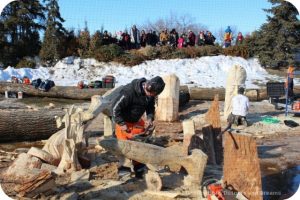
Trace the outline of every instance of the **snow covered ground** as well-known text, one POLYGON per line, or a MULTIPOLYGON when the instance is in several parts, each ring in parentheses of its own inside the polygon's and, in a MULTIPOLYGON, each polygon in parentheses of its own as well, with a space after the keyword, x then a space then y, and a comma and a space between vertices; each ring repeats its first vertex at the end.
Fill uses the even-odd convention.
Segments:
POLYGON ((133 79, 142 77, 149 78, 159 75, 162 76, 167 74, 174 73, 179 77, 181 85, 186 84, 190 86, 207 87, 225 87, 227 74, 230 68, 235 65, 240 65, 244 67, 247 73, 246 88, 257 88, 265 84, 268 80, 283 81, 283 79, 269 74, 262 68, 257 59, 252 59, 246 60, 240 57, 222 56, 209 56, 193 59, 185 59, 157 60, 147 61, 139 65, 131 67, 127 67, 117 63, 103 63, 98 62, 94 59, 84 59, 68 57, 60 61, 54 66, 49 68, 39 67, 36 69, 24 68, 20 69, 16 69, 9 67, 4 70, 0 70, 0 81, 9 81, 12 75, 21 78, 26 75, 32 80, 37 78, 50 79, 54 81, 56 85, 63 86, 76 86, 78 81, 82 80, 86 83, 96 80, 101 80, 106 75, 112 75, 116 77, 116 86, 128 83, 133 79))

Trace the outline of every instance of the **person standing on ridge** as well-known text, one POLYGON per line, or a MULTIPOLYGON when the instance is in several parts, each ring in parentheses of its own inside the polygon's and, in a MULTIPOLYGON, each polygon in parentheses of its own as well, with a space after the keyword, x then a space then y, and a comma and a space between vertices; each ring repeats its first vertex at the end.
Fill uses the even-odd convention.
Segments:
POLYGON ((224 42, 225 48, 230 47, 231 46, 232 36, 232 32, 230 27, 229 25, 225 31, 224 38, 224 42))

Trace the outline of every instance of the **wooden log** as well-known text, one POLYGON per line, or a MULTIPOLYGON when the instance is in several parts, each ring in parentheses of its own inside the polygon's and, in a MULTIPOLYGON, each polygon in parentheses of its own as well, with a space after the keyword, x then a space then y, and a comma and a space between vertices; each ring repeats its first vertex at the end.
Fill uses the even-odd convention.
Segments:
POLYGON ((75 143, 73 139, 65 139, 64 142, 64 147, 61 160, 56 171, 56 173, 60 174, 66 172, 71 172, 76 171, 81 169, 81 166, 78 160, 76 148, 75 143))
MULTIPOLYGON (((80 89, 76 87, 72 86, 56 86, 52 88, 47 92, 43 92, 37 89, 30 85, 18 84, 7 82, 0 82, 0 93, 3 94, 7 91, 17 92, 22 91, 24 95, 31 96, 43 97, 60 98, 72 99, 85 100, 89 100, 92 96, 97 95, 102 95, 111 89, 106 88, 92 89, 80 89)), ((189 94, 191 100, 213 100, 216 93, 219 95, 219 100, 223 101, 225 98, 225 88, 208 88, 192 87, 188 88, 185 84, 180 87, 180 93, 189 94)), ((254 89, 250 88, 246 90, 246 96, 251 100, 255 101, 259 101, 267 99, 267 93, 266 88, 254 89), (258 91, 256 95, 254 91, 248 94, 247 93, 248 90, 250 91, 254 90, 258 91)), ((183 105, 186 100, 186 95, 180 95, 179 101, 183 103, 180 104, 183 105)))
POLYGON ((0 142, 17 141, 47 139, 54 133, 58 131, 58 129, 56 126, 56 122, 54 117, 58 115, 58 116, 63 115, 63 110, 59 109, 41 109, 37 110, 29 109, 0 109, 0 131, 1 135, 0 142))
POLYGON ((41 149, 35 147, 31 147, 27 154, 34 156, 52 165, 57 166, 59 164, 59 160, 54 158, 52 155, 45 151, 41 149))
POLYGON ((177 196, 180 196, 180 193, 175 191, 158 191, 146 190, 145 192, 148 194, 155 196, 154 197, 153 199, 157 199, 155 198, 156 196, 157 198, 158 199, 171 200, 175 199, 177 196))
POLYGON ((262 200, 262 187, 260 167, 259 160, 257 152, 257 148, 255 140, 251 135, 239 133, 240 134, 231 134, 227 132, 224 136, 225 143, 224 146, 224 182, 232 186, 236 190, 240 192, 248 199, 258 200, 262 200))
POLYGON ((214 146, 213 129, 212 125, 207 125, 202 128, 204 144, 204 151, 208 156, 208 163, 211 164, 215 165, 216 163, 215 149, 214 146))
POLYGON ((178 120, 179 104, 179 90, 180 82, 178 77, 174 74, 173 74, 163 77, 163 78, 166 85, 163 91, 158 97, 158 105, 156 111, 156 120, 161 121, 169 122, 176 121, 178 120))
POLYGON ((72 99, 85 100, 89 100, 92 96, 97 95, 103 95, 106 91, 111 90, 106 88, 92 89, 80 89, 74 86, 55 86, 48 91, 49 92, 44 92, 38 89, 36 89, 31 85, 22 84, 6 82, 0 82, 0 93, 5 93, 5 91, 9 91, 16 92, 22 91, 24 95, 31 96, 43 97, 60 98, 72 99))
POLYGON ((184 152, 187 156, 188 155, 190 146, 191 144, 191 140, 193 136, 194 134, 195 136, 195 128, 194 121, 192 120, 184 120, 182 123, 183 130, 184 136, 183 142, 184 152))
POLYGON ((210 107, 208 111, 205 116, 205 121, 209 124, 211 124, 214 129, 216 129, 215 131, 217 134, 220 133, 221 125, 220 115, 219 102, 219 98, 217 94, 214 98, 214 101, 212 102, 210 107))
MULTIPOLYGON (((189 87, 190 99, 191 100, 213 100, 215 95, 217 94, 219 95, 219 99, 220 101, 224 101, 225 99, 225 89, 223 88, 205 88, 191 87, 190 89, 189 87)), ((246 96, 252 101, 259 101, 267 99, 267 93, 266 88, 254 89, 248 88, 250 89, 246 89, 246 96)))
POLYGON ((258 95, 259 97, 258 90, 254 89, 249 89, 245 91, 245 97, 246 95, 249 99, 249 101, 258 101, 258 95))
POLYGON ((218 94, 221 101, 225 99, 225 89, 223 88, 203 88, 193 87, 189 89, 191 100, 213 100, 215 95, 218 94))
POLYGON ((160 191, 162 187, 162 181, 158 173, 154 171, 148 170, 147 175, 146 173, 145 177, 147 188, 148 190, 155 191, 160 191))
POLYGON ((201 183, 204 171, 207 161, 207 155, 202 152, 201 150, 197 149, 192 150, 192 154, 188 156, 183 152, 183 147, 178 145, 174 145, 170 147, 166 148, 161 147, 154 145, 140 142, 127 140, 117 140, 113 138, 109 139, 104 139, 99 142, 101 146, 115 155, 124 156, 129 159, 134 160, 141 163, 146 164, 149 169, 156 172, 159 168, 159 166, 168 166, 171 172, 178 172, 183 167, 187 171, 188 175, 186 178, 185 184, 191 187, 199 187, 200 183, 201 183))
POLYGON ((227 118, 232 111, 232 98, 236 95, 238 94, 238 88, 245 85, 246 78, 247 76, 246 71, 242 66, 238 65, 234 65, 234 66, 230 68, 227 79, 226 86, 225 98, 224 107, 224 116, 226 120, 227 118))
POLYGON ((112 137, 113 135, 113 125, 112 121, 109 116, 105 115, 103 115, 104 121, 104 136, 107 137, 112 137))

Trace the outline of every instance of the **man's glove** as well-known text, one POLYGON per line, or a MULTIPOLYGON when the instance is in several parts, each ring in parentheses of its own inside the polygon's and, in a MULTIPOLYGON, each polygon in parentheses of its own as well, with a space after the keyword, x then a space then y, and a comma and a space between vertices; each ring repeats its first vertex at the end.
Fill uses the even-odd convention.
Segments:
POLYGON ((126 124, 121 126, 121 130, 126 132, 129 133, 130 133, 130 131, 127 126, 126 124))
POLYGON ((145 128, 153 126, 153 120, 152 119, 148 119, 145 123, 145 127, 147 127, 145 128))

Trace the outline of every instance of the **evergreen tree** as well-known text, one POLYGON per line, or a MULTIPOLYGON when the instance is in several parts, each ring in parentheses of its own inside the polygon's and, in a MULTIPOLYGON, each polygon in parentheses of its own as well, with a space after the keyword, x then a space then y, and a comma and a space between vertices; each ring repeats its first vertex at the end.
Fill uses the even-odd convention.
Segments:
POLYGON ((2 39, 4 42, 4 51, 7 53, 1 58, 4 65, 11 65, 15 66, 19 61, 25 57, 32 57, 37 55, 40 49, 40 44, 39 31, 44 29, 44 21, 45 17, 43 11, 44 13, 44 8, 38 0, 24 0, 20 1, 15 1, 6 6, 1 14, 0 22, 3 27, 2 39))
POLYGON ((69 30, 71 31, 68 31, 63 40, 63 44, 64 50, 62 55, 63 57, 72 56, 78 56, 78 52, 77 51, 79 47, 78 40, 74 32, 74 30, 69 30))
POLYGON ((1 67, 5 58, 5 54, 4 56, 5 52, 4 49, 6 45, 6 41, 4 33, 4 25, 0 20, 0 67, 1 67))
POLYGON ((266 12, 272 14, 267 16, 267 23, 263 24, 260 29, 255 35, 255 41, 252 41, 254 44, 249 47, 256 49, 254 51, 259 57, 261 64, 265 66, 276 67, 286 66, 290 64, 294 64, 296 52, 300 49, 300 23, 297 18, 298 12, 296 8, 290 3, 282 0, 267 0, 274 6, 270 9, 265 9, 266 12))
POLYGON ((40 56, 43 61, 49 61, 47 62, 57 61, 60 57, 61 59, 64 49, 62 45, 62 41, 64 37, 64 36, 67 32, 61 23, 65 21, 64 20, 61 16, 59 10, 59 6, 57 0, 45 0, 46 4, 46 8, 48 13, 47 18, 46 29, 42 46, 40 53, 40 56))
POLYGON ((94 35, 92 36, 90 40, 89 51, 89 55, 92 56, 94 54, 95 50, 101 46, 101 35, 100 31, 96 31, 94 35))
POLYGON ((90 37, 90 33, 87 26, 87 22, 85 22, 85 26, 84 30, 83 30, 79 32, 78 41, 79 46, 78 51, 79 56, 85 58, 89 55, 89 51, 90 37))

